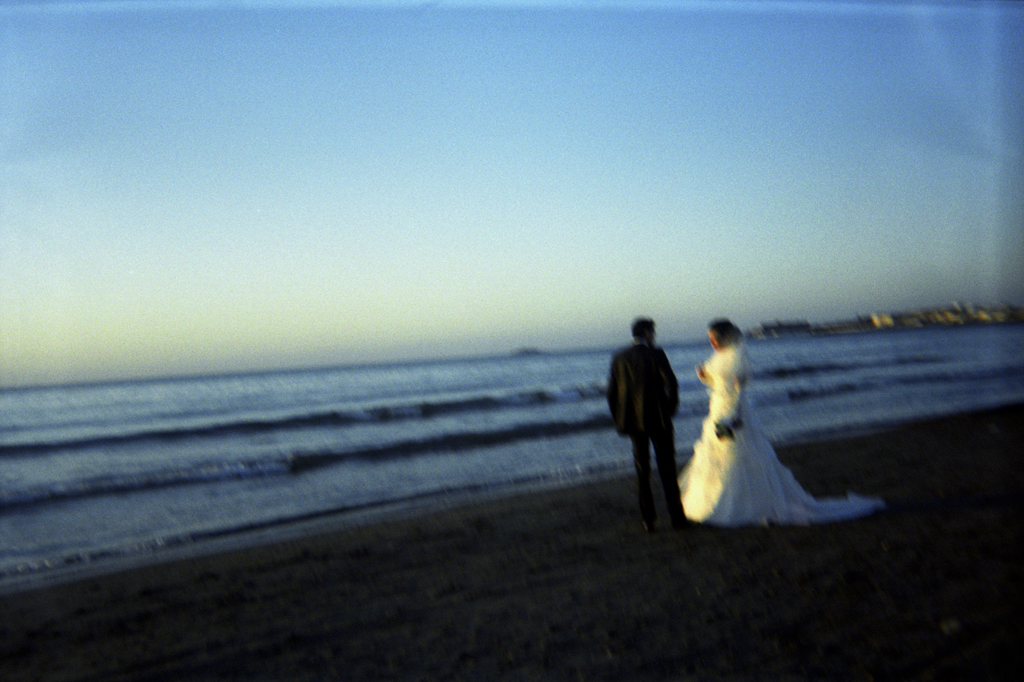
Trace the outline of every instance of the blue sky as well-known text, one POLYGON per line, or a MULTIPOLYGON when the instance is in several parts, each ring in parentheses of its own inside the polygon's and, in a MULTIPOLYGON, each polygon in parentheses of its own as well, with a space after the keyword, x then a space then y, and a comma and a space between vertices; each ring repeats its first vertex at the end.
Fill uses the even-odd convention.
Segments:
POLYGON ((15 2, 0 8, 0 386, 502 353, 527 345, 551 349, 612 346, 625 341, 634 315, 654 316, 663 343, 699 338, 708 319, 726 314, 744 327, 775 318, 824 320, 952 302, 1024 304, 1022 224, 1023 9, 1019 3, 807 2, 563 2, 15 2))

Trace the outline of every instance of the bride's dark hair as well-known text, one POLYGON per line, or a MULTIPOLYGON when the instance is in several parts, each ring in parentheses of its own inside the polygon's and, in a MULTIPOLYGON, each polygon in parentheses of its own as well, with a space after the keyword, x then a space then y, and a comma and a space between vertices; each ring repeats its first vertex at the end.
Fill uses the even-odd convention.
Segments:
POLYGON ((742 331, 729 320, 724 318, 714 319, 710 324, 708 328, 714 335, 720 344, 726 347, 731 346, 740 341, 743 336, 742 331))

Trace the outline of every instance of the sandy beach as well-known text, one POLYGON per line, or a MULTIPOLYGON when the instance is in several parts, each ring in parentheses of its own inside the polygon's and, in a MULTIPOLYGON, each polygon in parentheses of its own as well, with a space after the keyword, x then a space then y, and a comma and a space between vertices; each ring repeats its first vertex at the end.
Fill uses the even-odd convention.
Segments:
POLYGON ((905 426, 885 433, 788 447, 778 454, 808 490, 818 496, 855 492, 885 497, 890 509, 870 518, 824 526, 729 529, 642 530, 631 477, 491 501, 261 546, 168 562, 0 597, 0 680, 83 680, 632 680, 999 680, 1016 678, 1022 666, 1022 513, 1024 509, 1024 405, 905 426))

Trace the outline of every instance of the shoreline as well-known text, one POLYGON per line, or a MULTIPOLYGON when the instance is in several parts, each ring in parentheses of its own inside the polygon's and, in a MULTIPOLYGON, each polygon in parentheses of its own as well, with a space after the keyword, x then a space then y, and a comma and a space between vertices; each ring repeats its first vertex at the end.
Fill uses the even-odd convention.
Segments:
MULTIPOLYGON (((120 546, 98 549, 88 554, 42 557, 0 570, 0 596, 73 582, 85 578, 112 574, 145 566, 285 541, 313 533, 328 532, 440 511, 539 491, 563 489, 616 477, 632 477, 632 462, 624 458, 618 466, 599 466, 574 476, 548 475, 452 490, 438 490, 401 498, 346 507, 326 509, 289 517, 257 522, 243 526, 154 538, 142 545, 120 546), (45 564, 41 569, 31 564, 45 564)), ((806 434, 775 444, 778 450, 805 444, 839 441, 875 434, 901 427, 905 422, 894 421, 853 425, 806 434)), ((684 445, 676 455, 680 467, 686 462, 684 445)), ((936 415, 924 421, 944 418, 936 415)))
POLYGON ((385 523, 397 523, 425 515, 450 511, 517 497, 561 490, 623 477, 625 466, 613 469, 597 470, 574 477, 539 477, 527 481, 469 489, 422 494, 400 499, 340 509, 328 509, 286 519, 277 519, 241 528, 214 531, 182 539, 154 540, 152 544, 158 548, 129 551, 99 558, 89 558, 71 561, 45 569, 27 570, 0 578, 0 597, 63 585, 87 579, 113 575, 145 567, 238 551, 253 550, 270 545, 385 523))
POLYGON ((154 680, 499 679, 809 679, 1006 679, 1021 666, 1022 522, 1024 495, 1024 404, 905 425, 881 433, 780 447, 779 457, 815 496, 842 495, 849 491, 885 497, 890 509, 861 520, 816 526, 642 532, 631 473, 554 489, 529 491, 340 528, 313 524, 259 544, 157 561, 146 565, 0 595, 0 676, 5 680, 154 680))
MULTIPOLYGON (((0 596, 63 584, 171 561, 194 558, 292 540, 306 535, 336 531, 488 502, 538 492, 568 488, 614 478, 632 478, 632 462, 624 458, 619 466, 604 466, 573 476, 539 476, 527 479, 459 489, 428 492, 408 497, 341 508, 326 509, 292 517, 258 522, 242 527, 222 529, 153 539, 143 547, 111 547, 91 555, 42 558, 52 564, 44 568, 9 568, 7 573, 0 572, 0 596)), ((781 449, 809 443, 828 442, 879 433, 901 426, 899 422, 864 425, 806 435, 777 445, 781 449)), ((683 448, 676 456, 681 467, 686 461, 683 448)))

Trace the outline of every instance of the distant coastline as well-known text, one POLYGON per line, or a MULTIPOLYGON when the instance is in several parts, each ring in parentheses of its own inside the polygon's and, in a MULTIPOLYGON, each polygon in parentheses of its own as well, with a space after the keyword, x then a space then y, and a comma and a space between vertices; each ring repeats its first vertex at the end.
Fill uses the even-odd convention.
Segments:
POLYGON ((746 332, 751 338, 759 340, 793 336, 807 336, 852 333, 937 326, 955 326, 993 324, 1004 324, 1024 322, 1024 308, 1013 305, 982 306, 959 303, 954 303, 947 307, 899 312, 875 313, 859 316, 855 319, 814 324, 806 320, 764 322, 746 332))

